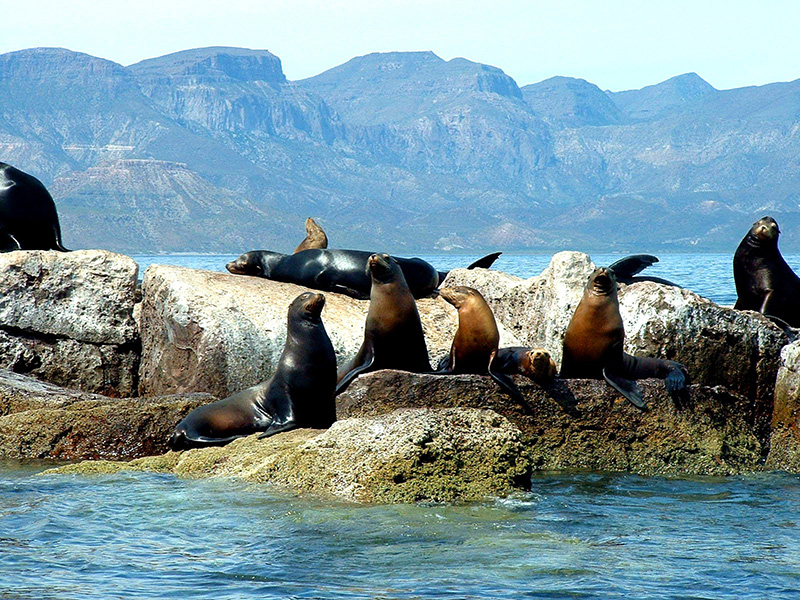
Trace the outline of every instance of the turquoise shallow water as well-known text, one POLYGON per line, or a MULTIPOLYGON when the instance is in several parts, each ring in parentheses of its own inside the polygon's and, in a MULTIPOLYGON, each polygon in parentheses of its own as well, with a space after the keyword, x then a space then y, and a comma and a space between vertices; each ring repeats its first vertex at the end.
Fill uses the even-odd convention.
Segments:
MULTIPOLYGON (((732 254, 663 254, 659 256, 660 261, 642 273, 672 281, 722 305, 733 305, 736 300, 732 269, 732 254)), ((143 255, 135 257, 143 272, 146 267, 153 263, 177 265, 225 272, 225 264, 237 257, 233 255, 184 255, 143 255)), ((552 255, 504 253, 492 268, 525 278, 537 275, 549 264, 552 255)), ((482 256, 475 254, 416 254, 439 269, 445 271, 453 268, 464 267, 482 256)), ((626 255, 618 254, 595 254, 591 259, 599 266, 607 266, 626 255)), ((800 255, 785 255, 785 259, 796 272, 800 273, 800 255)))
POLYGON ((172 476, 136 473, 107 476, 38 476, 42 463, 0 463, 0 598, 28 599, 191 598, 241 599, 245 598, 416 599, 420 598, 763 599, 797 599, 800 586, 800 477, 770 473, 747 478, 680 480, 612 474, 547 474, 534 477, 532 492, 509 499, 464 506, 356 506, 289 496, 266 487, 225 480, 180 480, 172 476))

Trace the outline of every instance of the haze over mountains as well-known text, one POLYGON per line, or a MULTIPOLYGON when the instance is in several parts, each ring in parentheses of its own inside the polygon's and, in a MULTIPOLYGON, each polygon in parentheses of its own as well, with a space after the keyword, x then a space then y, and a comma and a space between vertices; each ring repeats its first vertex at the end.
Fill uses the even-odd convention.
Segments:
POLYGON ((289 251, 302 239, 304 217, 314 215, 325 228, 333 246, 393 251, 515 249, 659 252, 666 250, 733 250, 755 219, 770 213, 783 226, 782 249, 800 251, 800 81, 719 91, 692 72, 643 89, 611 93, 581 79, 558 77, 521 87, 500 69, 459 58, 446 61, 429 52, 369 54, 306 80, 286 81, 279 58, 264 50, 207 48, 184 51, 128 66, 64 49, 38 48, 0 55, 0 159, 40 177, 56 199, 67 247, 97 247, 129 252, 162 251, 239 252, 260 247, 289 251))

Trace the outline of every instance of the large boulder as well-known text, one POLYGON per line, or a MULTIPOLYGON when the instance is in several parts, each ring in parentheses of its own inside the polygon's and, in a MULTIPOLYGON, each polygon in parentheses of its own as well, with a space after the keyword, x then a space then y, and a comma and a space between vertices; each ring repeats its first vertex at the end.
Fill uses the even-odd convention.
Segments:
POLYGON ((795 473, 800 472, 800 340, 784 347, 781 354, 781 366, 778 374, 775 388, 774 411, 772 417, 772 430, 770 450, 766 463, 766 469, 784 470, 795 473))
MULTIPOLYGON (((140 372, 140 393, 146 395, 201 391, 224 397, 265 380, 273 374, 285 342, 288 306, 295 297, 309 288, 253 277, 158 265, 153 265, 146 270, 143 283, 143 299, 141 311, 142 357, 140 372)), ((326 303, 322 317, 334 347, 340 367, 355 354, 363 341, 365 321, 369 302, 334 293, 325 293, 326 303)), ((457 312, 441 298, 425 298, 417 302, 433 366, 448 352, 457 327, 457 312)), ((503 338, 509 346, 517 343, 517 339, 505 333, 503 338)))
POLYGON ((83 250, 65 253, 53 251, 19 251, 0 254, 0 285, 4 291, 0 298, 0 367, 31 375, 43 380, 86 391, 103 393, 117 396, 134 394, 137 388, 139 347, 138 331, 133 317, 138 267, 130 257, 99 250, 83 250))
MULTIPOLYGON (((673 359, 688 366, 692 382, 706 386, 722 385, 756 403, 757 407, 751 414, 762 438, 768 437, 775 380, 779 365, 781 348, 788 342, 788 337, 778 326, 759 314, 720 306, 685 289, 649 282, 640 282, 629 285, 619 285, 620 312, 625 326, 625 349, 629 354, 673 359)), ((453 270, 444 284, 468 285, 481 291, 504 326, 527 345, 545 347, 559 365, 561 358, 564 333, 583 294, 586 282, 595 267, 588 255, 576 252, 561 252, 553 256, 550 264, 539 276, 524 280, 499 277, 484 270, 453 270)))
POLYGON ((530 485, 530 464, 525 454, 519 430, 493 411, 470 409, 417 409, 397 411, 376 417, 355 418, 338 421, 328 431, 299 430, 261 440, 254 436, 238 440, 222 448, 199 449, 124 463, 83 463, 59 469, 63 473, 113 472, 119 470, 150 470, 194 477, 223 476, 279 485, 301 492, 329 495, 350 501, 391 503, 427 501, 442 502, 476 501, 491 496, 504 496, 530 485))
POLYGON ((683 475, 687 474, 726 475, 759 470, 763 445, 752 425, 753 403, 720 387, 690 386, 687 401, 678 404, 665 393, 663 382, 656 380, 639 381, 648 407, 646 412, 635 408, 604 382, 591 380, 556 380, 545 388, 517 376, 515 380, 527 402, 528 412, 502 392, 488 376, 467 375, 455 376, 423 375, 384 370, 359 377, 337 400, 337 418, 372 417, 390 413, 402 407, 462 408, 467 407, 494 411, 507 418, 520 429, 533 465, 542 470, 578 468, 632 472, 647 475, 683 475))
POLYGON ((191 410, 215 399, 207 394, 188 394, 146 399, 119 399, 63 388, 0 369, 0 458, 51 459, 75 460, 100 458, 124 460, 167 452, 167 441, 178 422, 191 410))

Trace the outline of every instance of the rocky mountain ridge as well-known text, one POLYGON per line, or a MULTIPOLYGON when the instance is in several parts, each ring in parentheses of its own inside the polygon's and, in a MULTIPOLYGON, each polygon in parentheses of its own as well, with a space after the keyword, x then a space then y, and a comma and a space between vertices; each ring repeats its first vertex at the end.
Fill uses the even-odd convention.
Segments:
POLYGON ((497 248, 555 250, 566 247, 612 251, 733 250, 752 221, 769 212, 782 224, 784 250, 800 250, 800 81, 719 91, 692 72, 640 90, 611 93, 581 79, 558 77, 521 87, 500 69, 461 58, 446 61, 430 52, 372 54, 356 58, 317 76, 296 82, 286 80, 279 58, 265 50, 215 47, 184 51, 127 66, 65 49, 39 48, 0 55, 0 158, 39 177, 54 192, 68 248, 100 247, 123 251, 240 251, 259 247, 290 251, 301 237, 304 217, 314 215, 328 231, 332 245, 405 251, 497 248))

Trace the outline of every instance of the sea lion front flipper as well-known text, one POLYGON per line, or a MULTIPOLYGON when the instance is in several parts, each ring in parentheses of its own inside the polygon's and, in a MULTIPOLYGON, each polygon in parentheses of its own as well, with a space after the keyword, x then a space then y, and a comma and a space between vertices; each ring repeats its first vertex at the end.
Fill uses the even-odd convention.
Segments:
POLYGON ((266 431, 258 436, 258 439, 263 439, 272 436, 276 434, 295 429, 298 427, 296 422, 293 419, 288 421, 279 423, 274 422, 268 427, 266 431))
POLYGON ((638 254, 625 257, 615 262, 607 268, 613 271, 618 281, 625 282, 645 269, 660 260, 656 256, 644 254, 638 254))
POLYGON ((362 363, 352 368, 339 382, 336 387, 335 396, 343 392, 358 375, 370 369, 374 363, 375 357, 374 348, 370 345, 367 349, 362 363))
POLYGON ((493 370, 492 366, 497 350, 494 350, 491 354, 488 369, 488 373, 493 380, 513 399, 522 406, 524 412, 530 416, 533 412, 511 377, 503 373, 493 370))
POLYGON ((470 264, 466 269, 471 270, 477 268, 490 268, 492 265, 503 252, 494 252, 487 255, 470 264))
POLYGON ((621 377, 609 374, 605 368, 603 370, 603 376, 606 382, 613 388, 621 394, 635 406, 641 409, 646 409, 646 405, 643 398, 641 390, 638 386, 635 381, 625 379, 621 377))
POLYGON ((355 299, 364 300, 369 300, 370 297, 368 293, 364 293, 354 289, 344 286, 338 284, 333 286, 330 292, 342 294, 346 295, 355 299))

